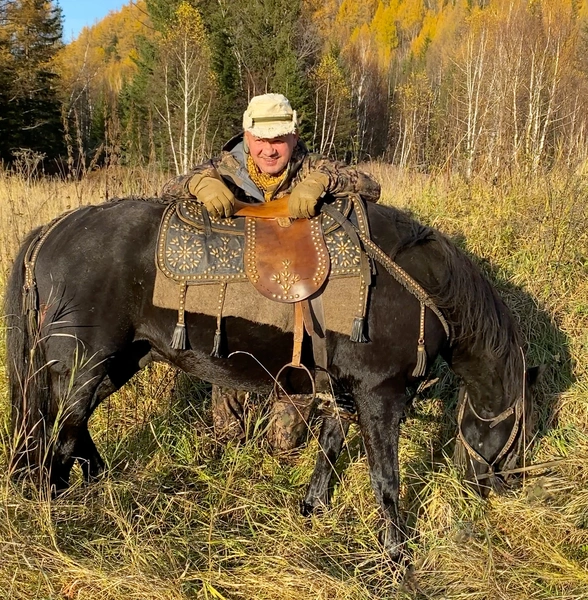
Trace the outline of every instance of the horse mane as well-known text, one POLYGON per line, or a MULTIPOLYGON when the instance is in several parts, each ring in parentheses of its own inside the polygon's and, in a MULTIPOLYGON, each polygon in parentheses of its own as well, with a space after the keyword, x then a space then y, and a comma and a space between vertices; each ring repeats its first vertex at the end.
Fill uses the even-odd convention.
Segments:
POLYGON ((515 317, 477 264, 449 238, 437 230, 419 223, 408 214, 395 207, 381 207, 386 212, 386 250, 391 257, 400 262, 403 255, 413 253, 430 266, 426 273, 434 272, 434 276, 408 271, 426 290, 447 319, 452 329, 452 347, 465 350, 471 354, 505 359, 505 392, 511 397, 520 394, 520 377, 523 372, 522 335, 515 317))
POLYGON ((172 198, 166 198, 149 196, 137 195, 132 195, 130 196, 110 198, 105 202, 109 204, 114 203, 120 203, 126 201, 139 201, 151 203, 166 205, 176 200, 172 198))

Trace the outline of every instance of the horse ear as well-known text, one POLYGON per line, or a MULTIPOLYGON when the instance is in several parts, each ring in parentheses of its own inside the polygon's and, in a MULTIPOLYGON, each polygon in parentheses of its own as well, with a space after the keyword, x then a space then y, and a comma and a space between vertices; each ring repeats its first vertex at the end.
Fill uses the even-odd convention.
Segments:
POLYGON ((546 369, 546 365, 542 363, 542 365, 531 367, 527 369, 526 374, 527 385, 531 388, 536 385, 538 381, 543 375, 546 369))

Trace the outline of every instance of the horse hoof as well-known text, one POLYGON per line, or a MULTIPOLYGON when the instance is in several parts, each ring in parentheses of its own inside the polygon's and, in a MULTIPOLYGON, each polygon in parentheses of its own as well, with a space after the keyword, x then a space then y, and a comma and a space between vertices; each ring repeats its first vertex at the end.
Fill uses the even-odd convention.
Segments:
POLYGON ((310 517, 315 511, 315 506, 309 502, 305 501, 307 500, 302 500, 300 503, 300 512, 303 516, 308 517, 310 517))

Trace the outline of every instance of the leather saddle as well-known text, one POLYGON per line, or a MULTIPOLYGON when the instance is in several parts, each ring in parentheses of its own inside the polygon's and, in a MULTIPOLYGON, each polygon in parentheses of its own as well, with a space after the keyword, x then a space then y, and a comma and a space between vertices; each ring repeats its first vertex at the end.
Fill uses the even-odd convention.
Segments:
MULTIPOLYGON (((237 202, 234 218, 213 218, 199 202, 187 199, 172 202, 164 212, 157 243, 157 266, 165 276, 179 283, 178 322, 171 344, 173 349, 185 349, 187 345, 184 315, 188 286, 220 284, 217 317, 217 328, 212 356, 220 356, 222 315, 227 284, 249 281, 257 291, 270 300, 294 305, 294 347, 292 365, 299 366, 304 329, 315 338, 318 330, 323 339, 325 331, 324 316, 321 323, 322 303, 321 294, 329 277, 352 277, 361 281, 359 318, 362 322, 367 304, 367 289, 371 276, 369 265, 357 239, 353 240, 341 223, 351 216, 360 222, 353 200, 347 198, 334 200, 335 218, 327 212, 312 219, 290 219, 288 211, 288 196, 268 203, 252 204, 237 202)), ((356 341, 364 341, 358 333, 356 341)))
MULTIPOLYGON (((233 218, 212 218, 202 205, 193 200, 183 200, 170 204, 163 217, 158 240, 157 265, 167 277, 188 285, 196 285, 249 280, 262 295, 275 301, 294 303, 313 295, 322 287, 329 276, 358 276, 360 268, 361 249, 349 240, 346 234, 335 221, 324 214, 312 219, 292 219, 288 217, 287 201, 286 197, 268 203, 260 204, 237 203, 237 210, 233 218)), ((351 203, 345 199, 338 201, 338 210, 347 216, 351 210, 351 203)))

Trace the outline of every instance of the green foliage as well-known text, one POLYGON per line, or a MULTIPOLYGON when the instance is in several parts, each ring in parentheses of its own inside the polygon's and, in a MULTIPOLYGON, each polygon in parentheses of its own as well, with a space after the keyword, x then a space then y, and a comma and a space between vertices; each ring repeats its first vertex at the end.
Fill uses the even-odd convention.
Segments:
POLYGON ((15 0, 0 2, 0 160, 11 162, 15 151, 21 148, 26 148, 51 158, 57 157, 63 147, 63 137, 61 125, 61 110, 56 91, 59 83, 51 62, 61 46, 62 30, 62 19, 60 6, 44 0, 15 0))
POLYGON ((124 131, 122 148, 124 161, 128 164, 141 164, 155 158, 155 150, 154 146, 156 134, 149 105, 150 101, 149 91, 151 78, 154 71, 158 52, 156 44, 144 36, 140 36, 136 38, 137 50, 134 60, 137 66, 137 71, 133 77, 123 83, 119 97, 119 112, 124 131))
POLYGON ((279 92, 288 96, 293 106, 303 118, 302 123, 302 133, 305 138, 310 130, 313 112, 313 106, 310 100, 311 92, 307 78, 308 71, 312 64, 312 55, 304 56, 302 51, 309 52, 303 46, 304 36, 313 31, 307 15, 302 13, 302 0, 237 0, 232 2, 226 18, 234 41, 234 48, 241 77, 239 84, 239 96, 246 99, 254 95, 269 92, 279 92))
POLYGON ((214 146, 215 151, 220 150, 218 143, 222 144, 240 130, 242 113, 245 107, 245 99, 242 94, 240 83, 239 68, 230 18, 227 10, 219 0, 203 0, 199 3, 207 31, 211 54, 211 66, 216 76, 218 88, 218 101, 212 116, 214 123, 214 129, 218 131, 220 139, 214 146))

